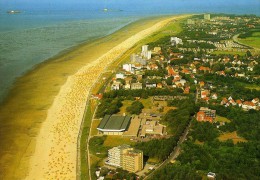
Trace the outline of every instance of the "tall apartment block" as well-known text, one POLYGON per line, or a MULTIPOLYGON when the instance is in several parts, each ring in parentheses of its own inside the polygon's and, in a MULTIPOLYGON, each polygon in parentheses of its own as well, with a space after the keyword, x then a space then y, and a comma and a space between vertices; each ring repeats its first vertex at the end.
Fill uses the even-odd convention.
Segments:
POLYGON ((121 168, 130 172, 135 172, 139 171, 143 169, 143 152, 139 150, 137 150, 133 148, 128 145, 121 145, 108 150, 108 160, 107 164, 117 167, 121 167, 121 168))
POLYGON ((211 19, 210 14, 204 14, 204 19, 206 20, 210 20, 211 19))
POLYGON ((132 150, 128 150, 127 152, 123 153, 122 164, 122 168, 130 172, 135 172, 139 171, 143 169, 143 152, 139 150, 134 150, 134 149, 132 150))

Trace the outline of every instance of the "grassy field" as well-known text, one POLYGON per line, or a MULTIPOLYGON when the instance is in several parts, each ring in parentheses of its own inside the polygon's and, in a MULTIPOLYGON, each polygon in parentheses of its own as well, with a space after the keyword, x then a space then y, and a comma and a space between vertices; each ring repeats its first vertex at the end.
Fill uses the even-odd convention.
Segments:
POLYGON ((152 101, 152 97, 150 97, 146 99, 141 99, 140 101, 144 106, 144 108, 148 109, 152 108, 153 104, 152 101))
POLYGON ((243 56, 247 53, 243 52, 233 51, 215 51, 212 53, 218 55, 222 54, 226 54, 237 55, 243 56))
POLYGON ((118 145, 127 144, 132 145, 135 143, 131 141, 129 137, 116 136, 116 135, 114 136, 107 136, 107 137, 104 143, 104 146, 111 147, 120 146, 118 145))
POLYGON ((81 163, 81 179, 89 179, 89 175, 88 166, 89 168, 87 157, 87 151, 86 153, 87 146, 86 141, 88 137, 90 128, 91 120, 92 120, 93 112, 91 110, 91 106, 88 106, 88 110, 87 108, 84 124, 84 125, 81 137, 80 145, 81 163))
POLYGON ((260 90, 260 86, 256 85, 246 85, 245 88, 251 89, 260 90))
POLYGON ((121 103, 123 103, 123 105, 120 109, 119 115, 120 114, 125 114, 123 113, 129 114, 126 112, 126 108, 130 106, 131 105, 133 101, 129 100, 125 100, 121 103))
POLYGON ((228 119, 224 117, 220 116, 217 115, 216 117, 216 121, 221 122, 229 123, 232 122, 228 119))
POLYGON ((158 159, 154 158, 149 158, 147 162, 150 163, 159 163, 160 161, 158 159))
POLYGON ((239 38, 241 39, 239 39, 237 40, 243 44, 256 48, 260 48, 260 32, 254 32, 251 37, 248 37, 244 39, 239 38))
POLYGON ((97 128, 99 124, 101 121, 102 120, 93 120, 91 130, 91 136, 94 136, 98 134, 98 132, 97 128))
POLYGON ((91 179, 96 179, 95 170, 96 172, 96 167, 99 166, 103 166, 103 162, 102 158, 100 158, 94 155, 90 155, 90 159, 91 165, 90 164, 91 170, 91 179))
POLYGON ((231 139, 235 145, 236 144, 239 142, 247 142, 247 140, 243 138, 238 136, 236 131, 232 132, 224 133, 217 138, 221 141, 225 141, 231 139))

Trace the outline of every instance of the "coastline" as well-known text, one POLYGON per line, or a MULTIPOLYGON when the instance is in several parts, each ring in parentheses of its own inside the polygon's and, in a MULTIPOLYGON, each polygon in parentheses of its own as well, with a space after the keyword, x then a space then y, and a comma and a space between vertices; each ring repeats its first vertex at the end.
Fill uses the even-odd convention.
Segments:
POLYGON ((154 23, 162 22, 167 23, 170 19, 179 17, 175 16, 173 17, 160 17, 156 19, 140 20, 125 27, 113 34, 86 44, 60 56, 49 60, 41 64, 18 80, 9 97, 0 110, 1 122, 8 120, 5 125, 6 129, 10 128, 12 136, 3 140, 2 144, 11 144, 11 147, 5 148, 6 152, 1 157, 0 162, 3 167, 0 174, 7 179, 23 178, 27 176, 27 179, 39 179, 48 177, 47 179, 58 177, 62 177, 70 179, 75 179, 76 150, 77 136, 82 118, 89 90, 101 71, 116 58, 140 40, 162 27, 154 23), (149 27, 156 27, 148 32, 149 27), (98 52, 92 51, 98 48, 98 52), (27 165, 30 160, 30 166, 27 165), (28 175, 28 166, 30 170, 28 175), (23 142, 22 146, 19 142, 23 142), (140 31, 144 33, 139 34, 140 31))

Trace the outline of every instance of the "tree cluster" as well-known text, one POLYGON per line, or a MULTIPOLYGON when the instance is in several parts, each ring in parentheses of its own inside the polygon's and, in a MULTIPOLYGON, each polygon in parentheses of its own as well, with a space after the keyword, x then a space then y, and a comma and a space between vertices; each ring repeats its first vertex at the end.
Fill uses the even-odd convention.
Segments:
POLYGON ((167 139, 156 139, 146 142, 144 142, 138 143, 134 146, 138 149, 142 150, 145 156, 147 156, 150 158, 154 158, 161 162, 167 158, 173 150, 177 143, 178 138, 171 137, 167 139))
POLYGON ((100 105, 99 105, 97 110, 96 115, 97 118, 101 118, 105 116, 106 115, 111 115, 116 113, 120 111, 120 106, 121 108, 123 104, 122 103, 122 99, 118 98, 112 99, 114 98, 104 98, 103 100, 102 98, 100 105))
POLYGON ((135 114, 138 115, 143 111, 141 110, 145 107, 144 106, 140 101, 135 101, 130 105, 132 106, 127 107, 126 110, 128 112, 131 114, 135 114))

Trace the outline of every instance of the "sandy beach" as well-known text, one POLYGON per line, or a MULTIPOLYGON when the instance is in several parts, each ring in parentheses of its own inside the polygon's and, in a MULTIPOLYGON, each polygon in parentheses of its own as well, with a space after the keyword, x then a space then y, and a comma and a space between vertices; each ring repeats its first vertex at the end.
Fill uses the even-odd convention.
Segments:
MULTIPOLYGON (((1 157, 1 164, 7 170, 4 177, 8 179, 67 179, 76 179, 77 141, 78 135, 86 104, 91 88, 105 69, 125 52, 141 40, 162 28, 172 20, 185 17, 186 16, 174 16, 176 17, 159 18, 152 20, 147 20, 145 25, 136 29, 130 26, 119 33, 84 46, 49 63, 41 65, 36 70, 29 73, 17 83, 16 88, 24 91, 18 93, 13 90, 11 94, 12 98, 5 102, 0 112, 3 119, 14 118, 6 127, 10 127, 15 125, 17 133, 16 140, 11 143, 14 149, 18 146, 23 150, 18 151, 17 157, 12 159, 12 149, 1 157), (30 106, 20 104, 19 98, 26 102, 30 102, 30 106), (7 160, 11 160, 12 168, 8 168, 7 160), (18 145, 20 140, 25 142, 22 146, 18 145), (35 82, 25 86, 28 81, 35 82), (23 125, 24 120, 30 124, 23 125), (17 107, 13 107, 12 103, 16 103, 17 107), (58 68, 64 68, 60 72, 58 68), (19 128, 17 124, 20 124, 19 128), (24 98, 31 97, 28 99, 24 98)), ((138 22, 139 26, 143 22, 138 22)), ((2 142, 7 143, 7 140, 2 142)))

